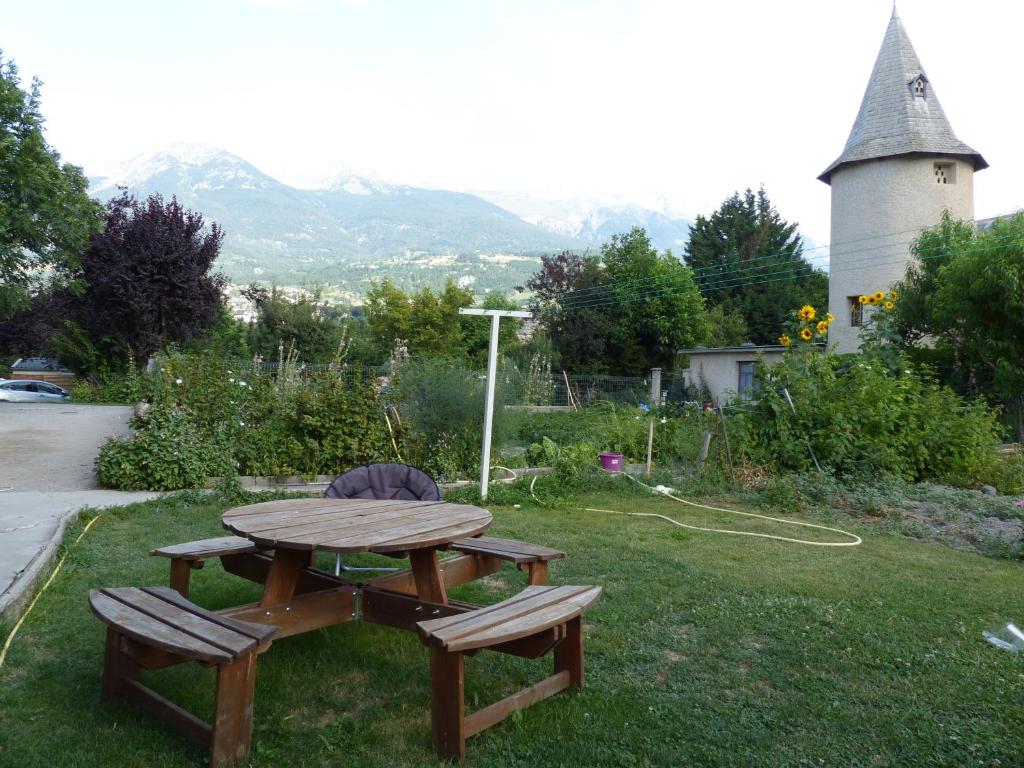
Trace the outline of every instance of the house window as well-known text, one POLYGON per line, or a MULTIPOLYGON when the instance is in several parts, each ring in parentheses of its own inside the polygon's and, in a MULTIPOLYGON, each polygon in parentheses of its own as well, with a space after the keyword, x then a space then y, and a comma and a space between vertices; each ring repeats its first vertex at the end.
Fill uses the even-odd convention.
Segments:
POLYGON ((955 165, 950 162, 936 162, 934 165, 934 175, 936 183, 943 184, 955 184, 955 165))
POLYGON ((848 297, 848 301, 850 308, 850 325, 854 327, 859 327, 863 325, 864 315, 864 305, 860 301, 860 297, 856 295, 848 297))
POLYGON ((914 97, 924 98, 926 95, 926 81, 922 76, 918 76, 913 82, 914 97))
POLYGON ((752 399, 755 393, 760 390, 759 383, 754 376, 755 372, 756 362, 750 361, 738 362, 738 380, 737 393, 740 399, 744 400, 748 400, 752 399))

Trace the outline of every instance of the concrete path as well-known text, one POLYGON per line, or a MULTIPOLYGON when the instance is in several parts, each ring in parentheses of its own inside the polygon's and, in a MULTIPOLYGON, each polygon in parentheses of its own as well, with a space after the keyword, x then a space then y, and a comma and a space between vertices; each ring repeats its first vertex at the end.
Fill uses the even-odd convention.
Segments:
POLYGON ((152 498, 159 494, 97 490, 93 462, 107 436, 129 434, 130 407, 51 404, 0 403, 0 620, 11 620, 30 594, 34 583, 47 569, 62 539, 66 527, 83 507, 106 507, 132 503, 152 498))
POLYGON ((38 404, 0 402, 0 489, 9 488, 15 491, 71 491, 97 488, 93 463, 107 437, 113 435, 123 436, 130 432, 128 422, 133 410, 126 406, 79 405, 42 403, 38 404))
POLYGON ((94 490, 57 492, 0 492, 0 619, 9 619, 16 615, 31 593, 33 585, 46 571, 62 540, 67 525, 73 521, 81 509, 87 507, 99 508, 129 504, 157 497, 158 493, 94 490))

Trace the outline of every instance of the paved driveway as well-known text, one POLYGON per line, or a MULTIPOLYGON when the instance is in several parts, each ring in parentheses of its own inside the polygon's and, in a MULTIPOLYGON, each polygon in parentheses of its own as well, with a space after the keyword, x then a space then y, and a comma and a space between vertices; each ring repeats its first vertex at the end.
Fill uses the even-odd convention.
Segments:
POLYGON ((83 506, 99 507, 131 503, 151 498, 158 494, 98 490, 93 465, 100 448, 108 436, 129 434, 128 422, 132 409, 124 406, 37 404, 0 402, 0 622, 9 617, 12 608, 16 611, 29 597, 32 586, 53 558, 67 524, 83 506))
POLYGON ((9 403, 0 401, 0 488, 16 491, 71 491, 97 488, 93 464, 100 448, 108 436, 129 434, 128 422, 133 410, 127 406, 9 403))

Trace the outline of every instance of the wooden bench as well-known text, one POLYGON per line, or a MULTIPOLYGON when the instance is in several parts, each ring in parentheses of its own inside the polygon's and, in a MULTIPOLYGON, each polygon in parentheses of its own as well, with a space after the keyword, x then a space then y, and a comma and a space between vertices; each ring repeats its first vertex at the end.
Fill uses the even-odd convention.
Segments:
POLYGON ((255 553, 260 550, 254 543, 247 539, 235 536, 227 536, 184 543, 151 550, 150 555, 171 558, 170 586, 183 596, 188 598, 190 574, 191 570, 203 568, 206 559, 241 554, 255 553))
POLYGON ((432 729, 435 748, 441 756, 461 759, 465 758, 465 740, 504 719, 513 712, 571 687, 582 687, 584 680, 583 657, 582 613, 600 596, 601 588, 589 586, 530 586, 518 595, 502 602, 451 616, 419 622, 417 626, 423 642, 431 646, 432 710, 432 729), (545 644, 538 647, 538 656, 554 648, 554 674, 538 683, 466 716, 464 698, 464 654, 514 643, 521 645, 531 638, 543 639, 545 644))
POLYGON ((235 620, 209 612, 187 601, 177 592, 166 587, 132 588, 97 589, 90 592, 90 605, 95 615, 108 626, 101 696, 105 701, 126 696, 181 731, 192 740, 210 749, 210 765, 219 768, 246 759, 250 751, 257 653, 267 649, 276 627, 235 620), (217 668, 213 723, 206 723, 143 685, 139 679, 141 669, 158 669, 189 660, 217 668))
POLYGON ((519 570, 528 571, 528 584, 533 585, 546 585, 548 570, 548 560, 565 557, 565 552, 552 548, 510 539, 486 537, 464 539, 453 542, 449 548, 465 553, 485 555, 515 563, 519 570))

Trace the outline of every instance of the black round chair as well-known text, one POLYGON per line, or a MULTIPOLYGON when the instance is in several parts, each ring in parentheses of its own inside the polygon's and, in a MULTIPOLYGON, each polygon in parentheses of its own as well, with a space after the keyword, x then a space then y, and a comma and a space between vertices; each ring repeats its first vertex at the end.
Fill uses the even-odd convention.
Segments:
MULTIPOLYGON (((436 482, 427 474, 418 468, 403 464, 391 463, 375 463, 355 467, 336 477, 324 492, 324 498, 353 499, 441 501, 441 495, 436 482)), ((348 566, 343 563, 339 554, 336 558, 335 576, 344 571, 396 571, 398 568, 348 566)))

